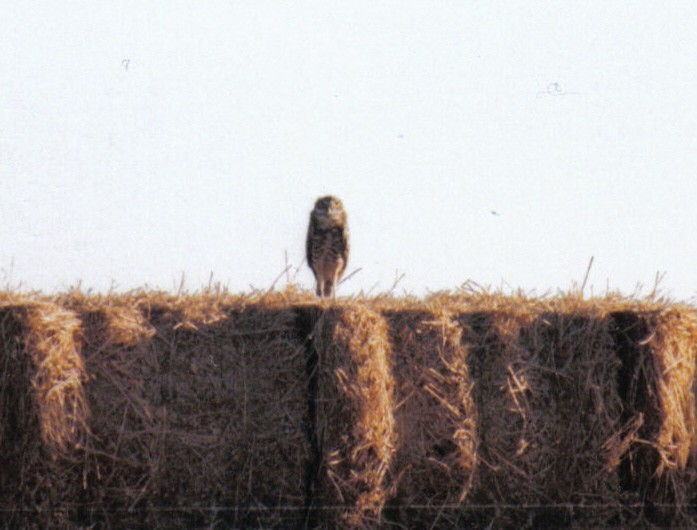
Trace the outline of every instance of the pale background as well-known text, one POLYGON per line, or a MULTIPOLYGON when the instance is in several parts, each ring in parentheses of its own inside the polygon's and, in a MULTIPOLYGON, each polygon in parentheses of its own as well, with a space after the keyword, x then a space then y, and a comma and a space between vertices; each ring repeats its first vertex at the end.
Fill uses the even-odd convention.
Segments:
MULTIPOLYGON (((470 278, 479 284, 544 293, 581 283, 590 257, 596 256, 586 289, 599 295, 609 287, 630 294, 639 282, 650 292, 657 272, 664 273, 663 291, 679 299, 694 299, 697 283, 697 3, 645 1, 303 1, 4 1, 0 21, 0 266, 2 283, 54 293, 81 282, 83 289, 123 291, 138 287, 175 290, 183 276, 192 290, 207 285, 210 275, 235 292, 269 287, 287 264, 301 266, 308 213, 316 197, 330 192, 344 199, 353 237, 349 270, 363 269, 340 287, 339 294, 389 290, 396 276, 405 274, 396 291, 417 294, 456 287, 470 278)), ((304 264, 294 278, 309 289, 313 278, 304 264)))

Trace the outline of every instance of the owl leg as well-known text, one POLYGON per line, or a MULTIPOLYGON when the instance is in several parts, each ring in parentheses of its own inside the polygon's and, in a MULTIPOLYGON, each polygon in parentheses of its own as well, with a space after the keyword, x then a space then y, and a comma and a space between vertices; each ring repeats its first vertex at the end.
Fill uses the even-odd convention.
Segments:
POLYGON ((338 274, 335 272, 333 276, 332 280, 330 284, 330 291, 328 295, 329 296, 330 294, 335 301, 336 299, 336 288, 338 281, 338 274))
POLYGON ((316 294, 318 297, 322 297, 323 295, 324 286, 324 282, 319 279, 317 279, 316 284, 316 294))
POLYGON ((332 296, 333 289, 333 285, 331 280, 326 280, 323 287, 323 291, 322 295, 326 298, 332 296))

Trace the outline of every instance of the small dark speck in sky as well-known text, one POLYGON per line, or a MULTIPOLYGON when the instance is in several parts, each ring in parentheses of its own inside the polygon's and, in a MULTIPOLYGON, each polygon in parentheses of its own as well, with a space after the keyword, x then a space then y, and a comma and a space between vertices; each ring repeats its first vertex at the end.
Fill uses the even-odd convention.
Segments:
POLYGON ((492 215, 496 216, 500 216, 500 214, 496 211, 492 210, 491 213, 492 215))
POLYGON ((564 90, 561 84, 557 82, 553 82, 548 84, 544 90, 537 92, 537 98, 544 96, 556 96, 577 95, 579 92, 571 92, 564 90))
POLYGON ((121 62, 125 70, 128 71, 128 68, 130 63, 130 59, 123 59, 122 62, 121 62))

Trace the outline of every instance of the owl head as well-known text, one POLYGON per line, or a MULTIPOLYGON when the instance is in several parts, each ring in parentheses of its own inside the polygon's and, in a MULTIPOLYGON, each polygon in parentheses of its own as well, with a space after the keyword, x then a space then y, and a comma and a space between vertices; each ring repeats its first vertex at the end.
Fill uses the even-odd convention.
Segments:
POLYGON ((341 200, 336 197, 329 195, 316 200, 312 215, 320 225, 321 228, 326 229, 336 226, 343 226, 346 222, 346 214, 341 200))

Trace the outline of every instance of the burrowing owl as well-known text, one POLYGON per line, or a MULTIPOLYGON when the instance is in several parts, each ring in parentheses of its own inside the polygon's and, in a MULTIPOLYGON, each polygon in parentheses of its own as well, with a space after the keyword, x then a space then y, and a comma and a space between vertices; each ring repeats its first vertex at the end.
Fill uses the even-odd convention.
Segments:
POLYGON ((349 251, 349 236, 346 213, 340 200, 332 196, 325 196, 317 200, 311 213, 306 243, 306 253, 307 261, 316 278, 316 292, 318 296, 325 297, 333 296, 336 285, 344 272, 347 264, 349 251))

